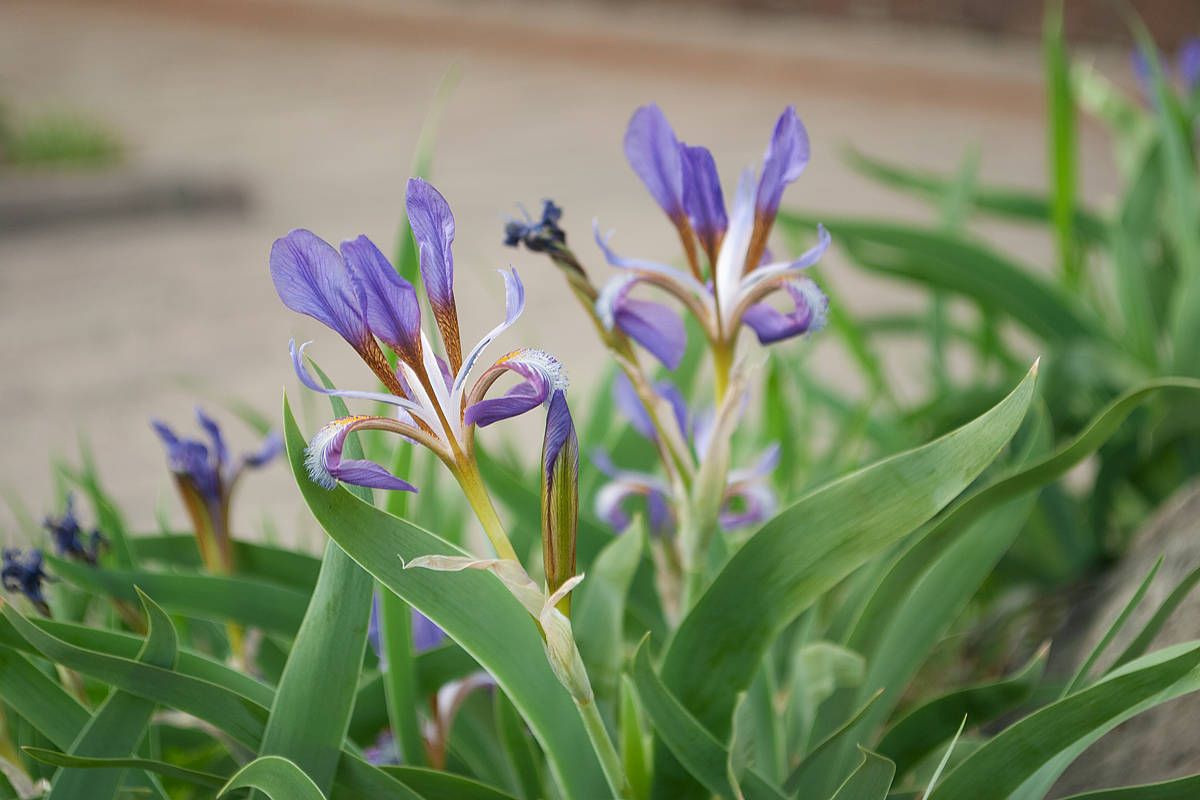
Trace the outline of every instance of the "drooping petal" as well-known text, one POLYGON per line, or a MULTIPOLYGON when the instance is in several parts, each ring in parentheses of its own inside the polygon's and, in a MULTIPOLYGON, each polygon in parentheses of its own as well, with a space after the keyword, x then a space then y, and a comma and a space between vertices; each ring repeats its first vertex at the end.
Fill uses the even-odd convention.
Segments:
POLYGON ((759 524, 773 516, 778 504, 776 493, 764 480, 738 484, 727 491, 725 501, 718 517, 721 527, 727 532, 759 524), (743 508, 739 510, 734 509, 734 499, 742 501, 743 508))
POLYGON ((291 310, 313 317, 338 333, 358 351, 375 345, 343 260, 337 250, 308 230, 296 229, 273 243, 270 258, 270 267, 273 283, 282 302, 291 310))
MULTIPOLYGON (((575 574, 576 540, 578 517, 578 468, 579 456, 577 436, 563 390, 556 390, 552 396, 547 414, 543 448, 541 494, 541 502, 543 537, 543 561, 548 591, 554 593, 575 574)), ((563 612, 569 615, 569 605, 564 605, 563 612)))
POLYGON ((762 175, 759 182, 756 200, 756 214, 771 223, 776 216, 784 189, 789 184, 799 178, 810 160, 810 143, 808 135, 793 106, 788 106, 778 119, 764 155, 762 175))
POLYGON ((657 438, 657 432, 652 420, 635 388, 623 372, 617 372, 614 378, 611 391, 611 398, 616 409, 642 437, 654 442, 657 438))
POLYGON ((686 349, 686 328, 680 316, 666 305, 654 302, 620 297, 614 306, 614 320, 617 327, 653 355, 669 370, 675 370, 681 362, 686 349))
POLYGON ((710 260, 714 265, 723 238, 728 227, 728 221, 715 161, 709 151, 703 147, 694 147, 681 144, 680 149, 683 166, 683 204, 693 229, 710 260))
POLYGON ((523 284, 513 267, 508 273, 498 269, 505 283, 506 305, 506 313, 504 321, 495 327, 476 344, 462 364, 456 375, 451 396, 456 408, 461 401, 467 380, 472 369, 485 348, 518 319, 524 309, 525 298, 523 284))
POLYGON ((327 389, 315 381, 303 364, 303 351, 311 342, 306 343, 297 348, 294 340, 290 340, 289 349, 293 362, 294 370, 301 382, 306 388, 324 395, 352 399, 357 399, 380 402, 401 408, 434 429, 438 427, 437 417, 424 407, 405 398, 380 392, 327 389))
POLYGON ((455 233, 454 219, 447 201, 437 190, 421 178, 412 178, 408 181, 406 193, 406 206, 408 217, 418 248, 421 273, 427 296, 441 335, 450 364, 456 372, 462 362, 461 343, 453 289, 454 277, 453 257, 451 248, 455 233))
POLYGON ((251 467, 260 467, 271 461, 282 452, 284 444, 281 436, 278 431, 272 429, 264 437, 256 450, 244 456, 244 465, 251 467))
POLYGON ((544 351, 533 349, 522 349, 510 353, 500 359, 481 377, 471 392, 472 402, 467 406, 463 421, 466 426, 476 425, 482 427, 525 413, 541 405, 548 403, 555 392, 566 388, 568 381, 563 365, 544 351), (493 383, 506 371, 514 372, 525 380, 510 389, 500 398, 483 398, 493 383))
POLYGON ((651 535, 657 538, 664 538, 673 535, 676 525, 675 511, 666 495, 657 491, 652 491, 647 494, 646 499, 649 528, 651 535))
POLYGON ((781 445, 777 442, 773 442, 762 451, 754 464, 748 467, 732 470, 728 473, 727 481, 731 486, 735 484, 764 478, 772 473, 779 465, 781 458, 781 445))
POLYGON ((341 242, 341 252, 349 270, 355 291, 369 327, 375 335, 409 363, 420 362, 420 310, 415 289, 412 284, 399 275, 378 247, 363 234, 355 239, 341 242))
POLYGON ((672 129, 658 105, 651 103, 636 110, 631 118, 624 136, 624 149, 628 162, 669 218, 678 225, 684 220, 682 166, 678 142, 672 129))
POLYGON ((334 420, 319 430, 313 437, 306 449, 305 465, 311 481, 331 491, 340 482, 371 488, 416 492, 416 488, 395 476, 379 465, 367 460, 342 460, 342 453, 346 436, 362 423, 375 418, 364 416, 353 416, 334 420))
POLYGON ((765 302, 753 304, 742 315, 742 322, 753 329, 764 346, 796 336, 813 333, 824 327, 829 301, 813 280, 804 276, 784 278, 779 286, 786 291, 794 303, 792 312, 781 312, 765 302))

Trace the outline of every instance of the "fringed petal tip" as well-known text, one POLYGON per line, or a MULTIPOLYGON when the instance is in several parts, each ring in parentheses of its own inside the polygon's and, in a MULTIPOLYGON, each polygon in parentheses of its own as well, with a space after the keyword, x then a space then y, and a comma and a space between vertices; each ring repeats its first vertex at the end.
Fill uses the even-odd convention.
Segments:
POLYGON ((503 371, 513 371, 525 380, 508 390, 502 397, 479 400, 468 406, 464 415, 464 425, 483 427, 525 413, 541 405, 548 405, 556 391, 565 391, 569 383, 565 368, 558 360, 544 351, 535 349, 520 349, 507 354, 498 361, 480 378, 480 382, 492 381, 503 371))
POLYGON ((313 437, 305 451, 305 467, 311 481, 327 490, 334 490, 339 482, 370 488, 387 490, 417 492, 414 486, 398 478, 379 465, 367 460, 342 460, 342 453, 346 436, 360 423, 371 418, 364 416, 353 416, 335 420, 320 429, 313 437))
POLYGON ((761 344, 768 345, 801 335, 810 335, 824 328, 827 320, 828 299, 813 280, 803 276, 785 278, 779 285, 789 293, 795 308, 790 312, 781 312, 765 302, 752 305, 743 313, 742 322, 754 330, 761 344))

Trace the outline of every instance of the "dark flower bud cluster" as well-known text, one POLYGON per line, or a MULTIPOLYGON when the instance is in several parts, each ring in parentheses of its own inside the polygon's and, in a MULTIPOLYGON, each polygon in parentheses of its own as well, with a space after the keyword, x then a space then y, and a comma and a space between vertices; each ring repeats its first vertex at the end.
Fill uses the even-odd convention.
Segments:
POLYGON ((2 554, 2 566, 0 566, 0 580, 5 590, 14 593, 22 593, 44 616, 50 616, 50 609, 42 591, 42 581, 50 579, 43 569, 43 556, 40 550, 32 549, 26 555, 16 548, 5 548, 2 554))
POLYGON ((530 250, 536 252, 546 252, 551 251, 565 244, 566 236, 558 223, 562 215, 562 209, 549 199, 544 199, 541 220, 534 221, 522 206, 522 211, 526 218, 525 222, 510 218, 506 220, 504 245, 517 248, 522 242, 530 250))
POLYGON ((51 534, 56 552, 59 556, 96 566, 101 552, 108 548, 108 542, 96 528, 86 535, 79 523, 74 511, 74 495, 68 495, 62 515, 58 519, 48 516, 43 519, 43 527, 51 534))

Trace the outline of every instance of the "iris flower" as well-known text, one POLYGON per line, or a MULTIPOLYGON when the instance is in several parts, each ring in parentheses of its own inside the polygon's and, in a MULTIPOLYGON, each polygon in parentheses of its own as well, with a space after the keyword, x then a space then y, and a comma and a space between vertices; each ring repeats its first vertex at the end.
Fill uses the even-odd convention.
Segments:
MULTIPOLYGON (((603 450, 592 453, 593 463, 612 480, 596 493, 594 505, 596 515, 620 533, 632 522, 624 504, 633 497, 644 497, 650 533, 660 537, 673 535, 677 522, 676 500, 668 483, 658 476, 617 467, 603 450)), ((728 532, 760 524, 773 514, 777 506, 777 497, 767 478, 779 464, 780 450, 778 443, 773 443, 762 451, 752 466, 728 471, 718 520, 722 529, 728 532)), ((677 388, 663 380, 655 385, 655 391, 674 409, 677 425, 689 434, 688 439, 698 463, 703 463, 713 440, 714 413, 709 409, 691 413, 677 388)), ((658 433, 637 393, 623 375, 618 375, 613 385, 613 403, 635 430, 648 439, 654 440, 658 433)))
MULTIPOLYGON (((1187 36, 1180 44, 1176 52, 1173 66, 1167 63, 1166 57, 1160 53, 1163 74, 1169 82, 1173 82, 1184 98, 1191 96, 1200 82, 1200 36, 1187 36)), ((1133 70, 1148 104, 1153 105, 1152 99, 1156 96, 1150 66, 1142 50, 1134 49, 1131 56, 1133 70)))
POLYGON ((50 533, 54 543, 56 553, 61 557, 70 558, 93 566, 97 565, 100 553, 109 544, 98 530, 94 529, 86 535, 80 526, 74 511, 74 494, 68 494, 62 515, 56 519, 50 516, 44 518, 43 527, 50 533))
POLYGON ((279 454, 283 443, 277 432, 271 431, 263 439, 256 450, 242 455, 236 461, 231 458, 218 424, 198 406, 195 411, 198 422, 207 435, 208 442, 178 437, 168 425, 157 419, 150 421, 165 448, 168 464, 194 526, 197 541, 205 565, 212 569, 228 572, 234 567, 229 527, 229 511, 233 491, 246 468, 260 468, 279 454))
POLYGON ((618 256, 595 225, 595 238, 609 263, 623 271, 601 289, 594 308, 606 328, 619 327, 671 370, 679 366, 686 344, 685 328, 678 315, 664 304, 631 298, 631 291, 642 283, 653 285, 677 298, 699 322, 722 368, 717 371, 720 394, 741 325, 750 326, 764 345, 817 331, 824 325, 828 300, 803 270, 817 262, 831 241, 824 227, 818 229, 818 244, 793 261, 771 261, 766 246, 785 187, 799 177, 809 161, 810 149, 808 135, 791 105, 780 115, 766 149, 760 178, 748 166, 741 174, 731 211, 727 213, 713 157, 707 149, 680 143, 659 107, 652 103, 635 111, 623 140, 628 161, 679 232, 691 272, 649 260, 618 256), (768 296, 784 291, 793 309, 783 313, 764 301, 768 296), (711 274, 702 269, 698 250, 705 254, 711 274))
POLYGON ((19 549, 5 548, 2 553, 2 566, 0 566, 0 581, 6 591, 23 594, 44 616, 50 617, 50 609, 42 591, 42 582, 50 579, 43 569, 43 556, 40 550, 33 549, 24 555, 19 549))

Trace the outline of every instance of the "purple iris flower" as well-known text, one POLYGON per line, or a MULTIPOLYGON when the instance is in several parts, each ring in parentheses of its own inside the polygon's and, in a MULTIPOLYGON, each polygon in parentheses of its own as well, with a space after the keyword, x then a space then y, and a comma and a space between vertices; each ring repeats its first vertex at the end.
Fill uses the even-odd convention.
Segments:
POLYGON ((306 464, 313 481, 331 490, 339 481, 374 488, 416 491, 414 487, 373 462, 342 460, 345 437, 354 430, 389 430, 428 447, 455 471, 473 449, 474 430, 548 404, 555 390, 566 387, 566 374, 559 362, 541 350, 515 349, 490 367, 468 388, 468 378, 485 348, 520 316, 524 307, 524 288, 515 270, 501 272, 506 288, 506 318, 464 355, 453 290, 454 264, 452 249, 455 222, 446 198, 421 178, 409 180, 405 205, 419 251, 422 281, 446 359, 439 358, 424 331, 415 287, 398 274, 382 253, 364 236, 342 242, 340 253, 309 233, 298 229, 276 242, 271 255, 272 278, 286 306, 319 319, 347 339, 379 376, 374 354, 380 341, 398 355, 398 367, 380 376, 387 392, 327 390, 311 377, 303 362, 303 347, 290 346, 295 371, 306 387, 323 394, 385 403, 397 408, 397 417, 353 416, 335 420, 316 433, 308 447, 306 464), (501 397, 485 397, 497 379, 511 372, 522 380, 501 397), (363 346, 357 324, 360 319, 369 342, 363 346))
POLYGON ((24 555, 19 549, 7 548, 2 551, 2 566, 0 566, 0 581, 6 591, 23 594, 43 616, 50 617, 50 609, 42 591, 42 582, 50 579, 43 569, 43 556, 40 550, 33 549, 24 555))
POLYGON ((764 345, 817 331, 824 325, 827 305, 825 297, 801 271, 816 263, 831 243, 827 231, 818 225, 818 244, 793 261, 770 262, 767 245, 784 189, 801 175, 810 158, 810 142, 793 106, 789 106, 778 119, 765 152, 761 178, 756 180, 752 168, 742 172, 731 211, 727 212, 712 156, 706 149, 679 143, 657 106, 650 105, 636 111, 626 134, 626 152, 630 163, 667 214, 680 229, 692 268, 691 274, 665 264, 617 255, 595 226, 595 237, 609 263, 623 271, 601 290, 594 308, 607 329, 617 326, 672 370, 679 364, 686 343, 679 315, 665 306, 631 298, 631 290, 643 282, 657 287, 676 297, 700 323, 714 349, 732 350, 742 323, 752 328, 764 345), (712 279, 704 281, 694 259, 693 235, 708 256, 712 279), (783 291, 794 309, 781 313, 763 302, 768 295, 783 291))
POLYGON ((43 527, 50 533, 57 554, 61 557, 68 558, 95 566, 103 549, 109 544, 98 529, 94 529, 88 534, 84 533, 75 514, 73 494, 68 494, 61 517, 56 518, 47 515, 43 521, 43 527))
POLYGON ((198 422, 207 435, 207 443, 198 439, 179 438, 169 426, 155 418, 150 422, 164 445, 168 464, 192 521, 204 563, 211 569, 230 571, 232 567, 232 544, 229 531, 229 510, 233 490, 246 469, 262 467, 282 452, 283 442, 277 431, 270 431, 255 450, 232 460, 217 423, 197 406, 195 411, 198 422))
MULTIPOLYGON (((414 607, 411 611, 412 641, 413 651, 417 655, 440 646, 447 638, 444 631, 414 607)), ((379 590, 374 593, 368 632, 368 640, 373 651, 380 660, 381 671, 387 671, 386 656, 382 645, 380 625, 380 603, 379 590)))
MULTIPOLYGON (((625 509, 625 502, 636 496, 644 499, 650 531, 655 536, 668 536, 674 533, 677 521, 674 495, 668 482, 654 475, 618 468, 602 449, 592 452, 593 463, 612 480, 600 488, 595 499, 595 514, 619 532, 628 527, 632 518, 625 509)), ((779 463, 780 449, 778 443, 772 443, 760 455, 753 466, 729 471, 719 519, 722 528, 731 531, 759 524, 772 516, 778 505, 776 495, 768 479, 779 463)), ((669 403, 674 412, 681 431, 687 435, 698 462, 703 462, 712 438, 714 414, 712 407, 690 412, 677 388, 665 381, 654 386, 657 394, 669 403)), ((651 440, 657 439, 657 432, 641 399, 627 379, 618 374, 613 386, 613 403, 639 433, 651 440)))
MULTIPOLYGON (((1192 95, 1200 82, 1200 36, 1192 35, 1184 38, 1177 49, 1173 67, 1161 53, 1158 54, 1162 71, 1168 82, 1173 83, 1178 91, 1185 97, 1192 95)), ((1139 82, 1144 98, 1149 105, 1154 105, 1153 99, 1156 95, 1153 78, 1149 63, 1140 49, 1134 49, 1131 54, 1132 68, 1139 82)))

